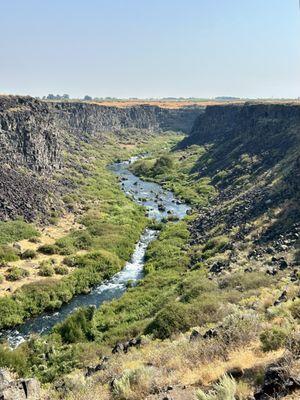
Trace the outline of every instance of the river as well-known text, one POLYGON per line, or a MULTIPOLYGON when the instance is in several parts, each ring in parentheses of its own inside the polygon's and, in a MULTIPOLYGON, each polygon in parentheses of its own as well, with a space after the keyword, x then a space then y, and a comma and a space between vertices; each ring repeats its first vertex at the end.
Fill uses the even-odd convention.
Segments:
MULTIPOLYGON (((94 306, 99 307, 103 302, 118 298, 126 291, 128 281, 132 282, 136 282, 143 277, 144 258, 147 247, 156 238, 156 231, 150 229, 146 229, 141 236, 130 259, 122 270, 106 282, 104 282, 93 288, 90 293, 76 296, 68 303, 64 305, 58 310, 54 312, 45 313, 39 316, 29 319, 19 326, 15 328, 1 332, 0 339, 5 338, 11 347, 16 347, 25 340, 33 333, 43 334, 49 332, 55 324, 62 321, 72 312, 78 308, 84 306, 94 306)), ((137 203, 144 206, 147 210, 148 217, 159 221, 171 215, 181 219, 185 216, 190 207, 182 203, 175 198, 172 192, 165 190, 159 185, 155 183, 143 181, 129 171, 128 166, 138 158, 133 157, 129 160, 113 164, 110 168, 118 177, 123 191, 137 203)))

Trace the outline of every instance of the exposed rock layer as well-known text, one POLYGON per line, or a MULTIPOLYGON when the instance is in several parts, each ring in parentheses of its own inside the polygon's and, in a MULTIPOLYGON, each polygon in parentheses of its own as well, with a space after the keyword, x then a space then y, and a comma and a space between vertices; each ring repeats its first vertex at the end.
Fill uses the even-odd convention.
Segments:
POLYGON ((233 228, 238 229, 235 240, 242 242, 254 227, 253 223, 269 213, 269 224, 263 227, 259 235, 255 234, 255 246, 271 241, 277 251, 284 245, 294 245, 299 234, 300 224, 300 104, 281 104, 247 103, 243 105, 235 105, 213 106, 207 107, 206 111, 196 119, 190 135, 183 140, 179 147, 185 147, 195 144, 202 145, 206 148, 206 152, 199 160, 193 172, 198 173, 198 179, 202 177, 210 177, 213 184, 219 189, 219 194, 208 209, 200 209, 198 217, 193 223, 191 227, 194 242, 205 243, 209 238, 209 233, 215 226, 220 226, 219 234, 228 234, 233 228), (276 218, 271 218, 273 214, 276 213, 276 218))
POLYGON ((102 140, 100 134, 104 132, 113 132, 121 138, 126 138, 126 130, 139 130, 141 134, 146 135, 150 132, 160 132, 170 130, 188 132, 197 116, 202 110, 198 108, 166 109, 155 106, 144 105, 125 108, 102 106, 95 104, 75 102, 45 102, 30 97, 12 96, 0 96, 0 221, 21 216, 30 221, 42 215, 46 216, 51 207, 51 200, 50 191, 55 192, 50 179, 52 171, 62 167, 62 151, 70 134, 87 141, 92 137, 96 137, 102 140))
POLYGON ((78 135, 94 135, 101 132, 116 132, 123 129, 139 129, 151 132, 155 131, 159 132, 168 130, 189 132, 195 119, 201 112, 199 108, 166 109, 155 106, 144 105, 125 108, 110 107, 87 103, 63 102, 49 102, 40 101, 30 97, 12 96, 0 96, 0 159, 2 164, 6 163, 12 166, 23 165, 35 171, 48 171, 59 167, 61 160, 60 154, 61 150, 61 142, 65 133, 74 133, 78 135))

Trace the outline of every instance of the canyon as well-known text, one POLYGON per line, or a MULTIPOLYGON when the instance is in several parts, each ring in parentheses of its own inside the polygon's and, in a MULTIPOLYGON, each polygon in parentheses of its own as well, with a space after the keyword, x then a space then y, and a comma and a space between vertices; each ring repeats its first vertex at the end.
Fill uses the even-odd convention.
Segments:
MULTIPOLYGON (((81 308, 65 316, 47 334, 30 338, 13 351, 4 344, 0 349, 0 365, 12 368, 22 377, 34 377, 51 386, 45 397, 78 399, 95 393, 103 399, 150 400, 175 399, 208 399, 209 393, 218 393, 218 383, 231 385, 235 398, 263 400, 274 394, 278 398, 296 398, 300 391, 299 368, 299 347, 300 175, 300 104, 296 102, 251 102, 209 105, 205 107, 181 107, 171 108, 140 104, 128 107, 111 106, 85 102, 61 102, 43 101, 29 97, 0 96, 0 218, 3 228, 15 220, 35 224, 42 232, 45 227, 71 212, 74 228, 48 246, 38 246, 38 236, 30 238, 38 254, 43 252, 47 265, 36 266, 37 271, 63 268, 66 277, 37 275, 37 281, 6 294, 0 301, 1 327, 10 328, 33 316, 51 314, 80 294, 89 295, 90 289, 117 275, 130 259, 139 238, 146 229, 156 233, 141 262, 143 273, 139 282, 126 282, 120 298, 106 302, 97 308, 81 308), (123 175, 117 179, 112 169, 137 153, 123 175), (153 221, 148 199, 162 217, 153 221), (189 211, 178 217, 171 207, 189 211), (168 191, 174 192, 167 206, 168 191)), ((4 246, 20 246, 21 241, 15 240, 4 246)), ((11 265, 5 261, 0 269, 5 272, 11 265)), ((36 255, 23 263, 35 263, 36 255)))

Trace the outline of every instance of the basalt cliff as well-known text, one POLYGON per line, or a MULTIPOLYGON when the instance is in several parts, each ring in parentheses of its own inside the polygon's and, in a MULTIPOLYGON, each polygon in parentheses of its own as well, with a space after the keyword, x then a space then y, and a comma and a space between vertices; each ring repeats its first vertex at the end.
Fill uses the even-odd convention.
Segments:
POLYGON ((56 189, 50 179, 53 172, 63 167, 62 153, 66 148, 69 135, 84 141, 89 141, 93 136, 102 141, 101 133, 110 132, 122 139, 126 140, 128 131, 138 131, 140 135, 156 134, 167 130, 188 132, 199 113, 199 109, 184 108, 175 110, 145 105, 123 108, 102 106, 95 104, 75 102, 45 102, 30 97, 12 96, 0 96, 0 221, 21 216, 30 221, 45 215, 57 202, 55 198, 56 189))

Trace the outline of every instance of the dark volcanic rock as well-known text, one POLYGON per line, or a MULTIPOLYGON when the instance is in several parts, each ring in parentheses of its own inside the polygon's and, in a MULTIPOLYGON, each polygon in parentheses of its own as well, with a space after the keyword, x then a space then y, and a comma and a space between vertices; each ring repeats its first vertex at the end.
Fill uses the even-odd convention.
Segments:
POLYGON ((170 109, 149 105, 141 105, 121 108, 121 107, 104 106, 90 103, 58 102, 51 104, 56 115, 61 121, 63 126, 70 128, 75 132, 81 136, 83 133, 94 134, 101 132, 119 132, 124 129, 135 129, 144 130, 152 132, 161 132, 170 130, 175 131, 190 132, 195 120, 203 110, 203 108, 190 108, 170 109))
POLYGON ((273 364, 268 367, 265 373, 264 381, 262 387, 254 396, 256 400, 267 400, 271 398, 274 399, 279 399, 284 397, 291 393, 295 390, 300 388, 300 378, 292 376, 289 372, 289 369, 284 365, 280 363, 273 364))
POLYGON ((6 163, 14 168, 18 166, 25 166, 32 170, 41 172, 55 169, 59 167, 60 163, 60 153, 59 130, 53 114, 46 103, 37 100, 29 97, 0 96, 0 159, 2 165, 6 163))
MULTIPOLYGON (((0 96, 0 221, 22 215, 27 221, 32 221, 39 215, 46 216, 49 204, 54 200, 51 192, 55 194, 55 190, 49 183, 53 171, 64 167, 62 159, 62 149, 69 149, 69 136, 74 135, 78 138, 87 142, 92 138, 101 141, 106 140, 100 132, 113 132, 118 135, 120 140, 127 139, 129 129, 138 131, 135 134, 159 132, 170 130, 188 132, 191 128, 196 117, 202 112, 201 108, 168 109, 145 105, 121 108, 96 105, 98 104, 67 102, 45 102, 30 97, 12 96, 0 96)), ((80 143, 77 139, 76 149, 80 151, 80 143)), ((69 184, 62 180, 57 186, 69 184)), ((77 165, 73 165, 78 171, 81 167, 77 165)))
MULTIPOLYGON (((197 219, 192 223, 191 229, 193 237, 193 243, 204 243, 208 238, 207 233, 216 226, 224 226, 222 234, 227 234, 233 228, 239 227, 235 239, 241 243, 248 234, 246 226, 267 213, 277 208, 282 210, 276 217, 254 240, 254 244, 268 249, 269 254, 288 250, 296 241, 299 234, 297 225, 300 220, 300 158, 299 154, 300 132, 300 104, 286 104, 246 103, 237 104, 210 106, 196 120, 191 133, 178 145, 180 149, 194 144, 203 145, 207 150, 205 154, 201 156, 192 172, 197 173, 199 178, 209 177, 220 193, 212 201, 209 208, 200 208, 197 219)), ((257 260, 263 256, 255 248, 255 253, 249 255, 249 259, 257 260)), ((287 263, 283 261, 278 266, 281 270, 288 267, 287 263)))
POLYGON ((51 187, 46 180, 29 171, 26 173, 22 171, 18 171, 11 168, 0 167, 0 220, 14 219, 22 215, 26 221, 32 221, 39 217, 43 218, 51 208, 54 200, 49 194, 51 187))

